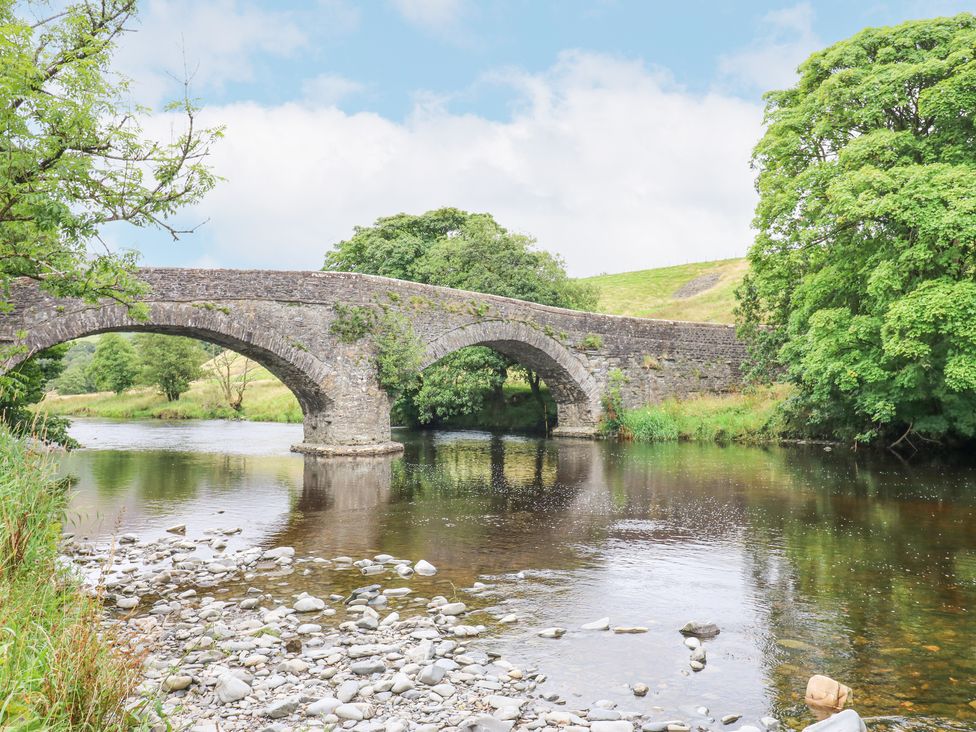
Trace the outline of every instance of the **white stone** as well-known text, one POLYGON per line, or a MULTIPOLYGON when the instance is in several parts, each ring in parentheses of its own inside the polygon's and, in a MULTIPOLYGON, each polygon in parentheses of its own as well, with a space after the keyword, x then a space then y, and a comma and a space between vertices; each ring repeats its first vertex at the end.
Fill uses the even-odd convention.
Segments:
POLYGON ((544 638, 558 638, 566 633, 566 629, 558 627, 550 627, 552 628, 547 628, 539 632, 537 636, 544 638))
POLYGON ((633 732, 634 728, 632 722, 621 720, 615 721, 593 721, 590 725, 591 732, 633 732))
POLYGON ((610 617, 605 617, 598 620, 580 626, 582 630, 593 630, 604 631, 609 630, 610 624, 610 617))
POLYGON ((425 576, 434 576, 437 572, 436 567, 425 560, 419 560, 414 566, 414 570, 418 575, 425 576))
POLYGON ((231 703, 242 699, 253 693, 250 685, 238 678, 230 674, 225 674, 218 679, 216 687, 216 693, 220 702, 224 704, 231 703))
POLYGON ((804 728, 803 732, 866 732, 866 725, 855 710, 851 709, 846 709, 826 719, 804 728))
POLYGON ((319 598, 311 596, 300 597, 294 604, 293 609, 297 612, 304 613, 320 611, 325 608, 325 602, 319 598))

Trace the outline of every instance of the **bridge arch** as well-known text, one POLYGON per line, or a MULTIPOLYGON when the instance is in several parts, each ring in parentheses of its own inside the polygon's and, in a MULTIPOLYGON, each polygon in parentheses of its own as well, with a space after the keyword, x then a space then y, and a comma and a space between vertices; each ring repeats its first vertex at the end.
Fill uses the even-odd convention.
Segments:
POLYGON ((265 367, 285 384, 295 394, 306 418, 306 435, 310 429, 309 419, 327 412, 331 401, 326 389, 330 372, 318 358, 294 346, 289 340, 263 325, 258 326, 248 318, 232 310, 181 303, 149 302, 149 317, 145 320, 134 320, 123 305, 80 308, 28 326, 26 339, 19 344, 25 346, 4 367, 11 368, 46 348, 87 336, 108 332, 149 332, 190 337, 210 342, 233 350, 265 367))
POLYGON ((537 372, 548 386, 558 409, 555 434, 569 436, 592 436, 598 423, 600 411, 600 389, 582 359, 553 338, 523 322, 500 320, 487 320, 455 328, 440 336, 427 344, 421 368, 426 368, 452 353, 469 346, 486 346, 537 372))

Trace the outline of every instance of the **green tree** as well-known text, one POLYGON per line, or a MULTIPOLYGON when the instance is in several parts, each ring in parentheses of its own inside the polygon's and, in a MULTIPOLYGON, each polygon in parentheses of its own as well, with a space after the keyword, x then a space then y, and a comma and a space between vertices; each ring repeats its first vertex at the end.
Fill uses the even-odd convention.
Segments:
MULTIPOLYGON (((54 295, 79 297, 91 303, 104 296, 127 304, 139 315, 133 299, 143 289, 133 273, 136 252, 110 250, 99 238, 104 226, 123 221, 142 227, 162 228, 176 238, 183 232, 167 221, 180 207, 197 201, 217 183, 204 160, 221 129, 200 129, 189 93, 166 109, 182 114, 183 122, 165 143, 143 137, 139 119, 149 111, 129 103, 128 80, 109 70, 117 39, 132 28, 137 0, 83 0, 48 9, 44 4, 0 0, 0 274, 0 313, 10 308, 10 287, 16 278, 30 278, 54 295)), ((0 391, 7 402, 40 393, 36 385, 24 389, 24 379, 36 370, 21 368, 17 374, 0 376, 0 391)), ((25 414, 27 403, 17 401, 18 407, 7 411, 3 421, 10 422, 15 414, 25 414)), ((16 355, 7 349, 0 353, 0 364, 16 355)))
POLYGON ((89 375, 88 368, 94 356, 96 344, 89 340, 78 340, 70 343, 63 359, 64 371, 46 385, 47 390, 52 388, 65 395, 97 392, 98 388, 89 375))
MULTIPOLYGON (((453 208, 443 208, 420 215, 399 214, 378 219, 372 227, 357 227, 352 238, 338 243, 326 255, 324 269, 371 274, 521 299, 543 304, 576 309, 595 309, 597 297, 594 287, 570 279, 560 258, 536 248, 533 238, 507 231, 488 214, 470 213, 453 208)), ((419 384, 405 392, 396 408, 400 415, 423 424, 479 411, 489 399, 500 399, 508 373, 517 364, 488 348, 474 347, 450 355, 424 372, 419 384)), ((543 404, 537 375, 529 373, 529 381, 539 401, 543 404)))
POLYGON ((797 386, 796 415, 815 430, 857 440, 976 437, 976 115, 976 16, 963 14, 865 31, 814 54, 799 67, 800 81, 791 89, 766 94, 766 132, 753 153, 760 199, 754 221, 759 234, 749 253, 751 269, 739 291, 740 329, 751 345, 759 373, 780 370, 797 386))
POLYGON ((110 390, 120 394, 133 385, 138 374, 138 366, 135 348, 126 338, 116 333, 107 333, 100 337, 92 360, 88 368, 89 375, 99 389, 110 390))
POLYGON ((175 401, 188 390, 191 382, 201 376, 201 365, 207 360, 207 355, 199 342, 189 338, 156 334, 138 334, 135 338, 135 347, 141 367, 141 379, 143 383, 157 387, 168 401, 175 401))
POLYGON ((17 369, 6 375, 3 389, 0 389, 0 418, 15 435, 35 435, 43 439, 68 447, 76 447, 78 443, 68 435, 69 420, 61 416, 35 415, 29 408, 43 399, 47 383, 59 376, 64 368, 63 357, 68 348, 65 343, 42 352, 23 362, 17 369))

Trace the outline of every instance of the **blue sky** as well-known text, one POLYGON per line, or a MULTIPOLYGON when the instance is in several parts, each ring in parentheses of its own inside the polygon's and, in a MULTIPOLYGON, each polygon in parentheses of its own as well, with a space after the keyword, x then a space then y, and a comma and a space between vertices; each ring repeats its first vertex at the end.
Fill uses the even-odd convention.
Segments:
MULTIPOLYGON (((449 205, 493 213, 504 226, 537 237, 539 245, 563 255, 572 274, 584 275, 743 255, 751 239, 750 221, 755 200, 748 162, 750 149, 761 133, 761 92, 791 83, 796 65, 812 51, 869 26, 976 9, 974 2, 743 2, 584 0, 474 2, 470 0, 306 0, 299 2, 145 0, 139 26, 118 51, 117 67, 133 78, 135 99, 157 107, 178 91, 170 74, 179 73, 186 55, 207 123, 227 125, 227 135, 215 151, 211 163, 227 180, 201 204, 181 217, 187 223, 208 220, 199 233, 172 244, 159 234, 118 228, 107 233, 116 245, 140 248, 146 264, 317 269, 328 246, 382 215, 449 205)), ((165 137, 174 121, 161 113, 146 121, 147 132, 165 137)))

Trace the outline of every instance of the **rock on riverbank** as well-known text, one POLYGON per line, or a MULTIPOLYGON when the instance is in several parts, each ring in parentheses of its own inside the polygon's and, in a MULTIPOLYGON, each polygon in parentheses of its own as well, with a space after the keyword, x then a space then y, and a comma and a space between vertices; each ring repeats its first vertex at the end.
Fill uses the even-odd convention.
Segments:
MULTIPOLYGON (((403 583, 411 563, 382 554, 372 560, 297 558, 290 547, 225 552, 226 541, 217 535, 194 539, 176 535, 145 543, 131 535, 112 552, 112 568, 100 575, 107 605, 118 608, 115 621, 134 631, 148 650, 141 694, 160 698, 165 717, 173 727, 201 732, 264 731, 284 732, 335 728, 391 732, 457 730, 476 732, 589 729, 593 732, 623 732, 691 729, 683 720, 662 721, 624 710, 606 700, 570 710, 556 694, 540 692, 545 676, 534 668, 524 668, 480 646, 485 626, 470 622, 465 602, 413 597, 403 583), (369 583, 347 596, 278 595, 247 586, 263 574, 282 575, 301 562, 331 563, 367 574, 369 583)), ((105 562, 108 548, 68 543, 68 557, 91 579, 105 562)), ((433 565, 417 563, 417 574, 430 573, 433 565)))

